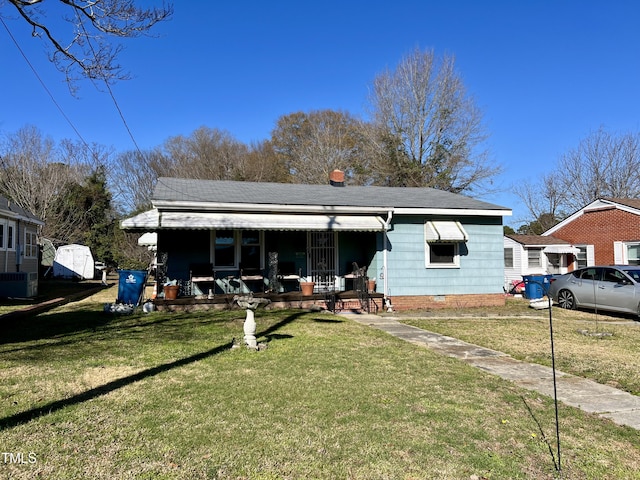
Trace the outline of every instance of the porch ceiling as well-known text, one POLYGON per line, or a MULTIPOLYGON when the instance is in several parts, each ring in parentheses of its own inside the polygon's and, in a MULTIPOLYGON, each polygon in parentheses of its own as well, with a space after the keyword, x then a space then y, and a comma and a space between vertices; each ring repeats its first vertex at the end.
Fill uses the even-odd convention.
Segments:
POLYGON ((147 213, 144 217, 123 222, 123 228, 174 229, 223 229, 286 230, 309 231, 383 231, 385 221, 380 217, 372 215, 277 214, 227 213, 203 212, 167 211, 159 212, 155 210, 154 214, 147 213))

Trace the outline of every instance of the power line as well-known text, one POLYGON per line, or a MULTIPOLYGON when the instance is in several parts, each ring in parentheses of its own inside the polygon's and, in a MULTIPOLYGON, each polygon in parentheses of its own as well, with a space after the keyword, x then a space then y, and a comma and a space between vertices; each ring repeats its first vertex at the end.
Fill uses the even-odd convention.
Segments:
MULTIPOLYGON (((136 141, 130 128, 118 103, 106 77, 102 77, 104 83, 118 113, 138 153, 144 158, 144 156, 136 141)), ((81 27, 85 35, 86 41, 95 59, 97 59, 97 57, 84 23, 80 17, 78 12, 76 9, 75 13, 78 23, 81 27)))
POLYGON ((83 137, 73 123, 65 113, 34 67, 18 43, 1 16, 0 17, 0 21, 4 27, 7 33, 22 56, 31 69, 34 74, 60 113, 77 135, 85 146, 87 149, 92 150, 88 143, 83 137))

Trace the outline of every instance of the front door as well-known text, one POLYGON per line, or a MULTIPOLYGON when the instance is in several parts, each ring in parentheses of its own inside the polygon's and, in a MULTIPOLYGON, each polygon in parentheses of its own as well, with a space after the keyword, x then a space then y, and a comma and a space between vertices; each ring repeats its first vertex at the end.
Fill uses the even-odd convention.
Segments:
POLYGON ((321 291, 334 290, 335 286, 335 280, 337 273, 337 234, 334 232, 309 232, 307 241, 308 249, 307 257, 308 273, 315 285, 316 291, 321 291))

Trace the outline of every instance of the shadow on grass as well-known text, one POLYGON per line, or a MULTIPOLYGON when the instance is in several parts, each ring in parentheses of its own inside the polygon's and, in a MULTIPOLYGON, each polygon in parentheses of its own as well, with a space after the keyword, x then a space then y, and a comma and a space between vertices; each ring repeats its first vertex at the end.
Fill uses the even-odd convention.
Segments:
MULTIPOLYGON (((77 310, 51 314, 44 316, 40 315, 19 321, 5 322, 1 324, 3 329, 0 345, 27 343, 42 340, 52 340, 47 343, 9 349, 2 349, 2 353, 30 350, 48 349, 52 347, 68 345, 89 340, 88 336, 95 334, 101 337, 115 331, 119 335, 128 330, 138 331, 150 327, 157 327, 162 324, 173 330, 179 330, 183 326, 179 323, 184 319, 184 315, 176 314, 159 319, 154 316, 128 315, 117 315, 100 311, 77 310)), ((208 323, 215 320, 207 319, 197 323, 208 323)), ((227 322, 229 318, 223 318, 217 321, 227 322)), ((191 313, 189 319, 189 323, 193 323, 191 313)))
POLYGON ((313 318, 313 321, 319 323, 343 323, 344 321, 345 320, 337 319, 333 319, 317 318, 313 318))
POLYGON ((22 343, 55 338, 64 338, 84 332, 93 332, 104 327, 112 321, 113 317, 103 314, 97 314, 78 311, 44 316, 35 316, 23 319, 6 320, 2 323, 3 333, 0 344, 22 343), (90 320, 87 315, 91 315, 90 320))
MULTIPOLYGON (((126 377, 115 380, 67 398, 50 402, 44 405, 0 419, 0 431, 15 427, 27 423, 36 418, 55 412, 64 408, 91 400, 137 382, 180 367, 191 364, 231 349, 233 345, 232 341, 206 351, 171 362, 152 367, 126 377)), ((307 313, 301 312, 291 315, 263 331, 255 333, 257 337, 265 337, 270 340, 277 339, 291 338, 291 335, 284 335, 273 333, 307 313)))
POLYGON ((540 433, 542 441, 547 445, 549 452, 550 456, 552 460, 556 471, 560 471, 561 465, 560 467, 559 459, 554 451, 553 445, 545 433, 541 423, 540 422, 533 411, 530 406, 527 402, 526 398, 522 396, 521 398, 529 414, 536 424, 540 433))

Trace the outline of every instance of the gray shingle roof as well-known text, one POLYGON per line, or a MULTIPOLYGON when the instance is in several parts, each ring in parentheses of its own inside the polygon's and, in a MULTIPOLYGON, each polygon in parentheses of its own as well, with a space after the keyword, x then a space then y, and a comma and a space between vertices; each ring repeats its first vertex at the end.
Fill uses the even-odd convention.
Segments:
POLYGON ((200 180, 163 177, 159 179, 152 198, 153 202, 202 202, 295 205, 361 207, 400 208, 424 208, 510 211, 510 209, 461 195, 430 188, 356 186, 337 187, 328 184, 324 185, 200 180))
POLYGON ((32 220, 35 223, 43 223, 42 220, 13 202, 11 202, 5 197, 0 195, 0 214, 4 213, 6 215, 8 214, 26 219, 32 220))
POLYGON ((549 245, 570 245, 570 243, 564 240, 551 236, 530 235, 524 234, 506 234, 505 236, 523 245, 534 245, 538 246, 549 245))

